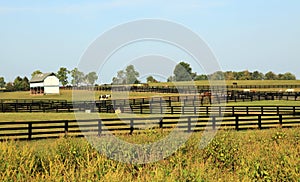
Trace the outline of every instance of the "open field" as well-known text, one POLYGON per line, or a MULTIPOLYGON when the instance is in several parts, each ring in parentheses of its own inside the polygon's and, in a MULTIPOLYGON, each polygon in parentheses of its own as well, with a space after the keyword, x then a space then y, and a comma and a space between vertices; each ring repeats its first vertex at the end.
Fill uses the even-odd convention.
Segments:
MULTIPOLYGON (((52 124, 47 121, 66 120, 76 120, 75 113, 31 113, 0 113, 0 122, 15 122, 22 121, 27 122, 46 121, 46 129, 40 130, 35 128, 44 128, 42 123, 33 125, 33 132, 47 132, 60 125, 61 134, 59 139, 49 139, 34 141, 8 141, 0 142, 0 177, 1 181, 118 181, 122 178, 122 181, 188 181, 296 181, 300 179, 300 127, 296 127, 288 129, 281 128, 258 130, 234 131, 234 123, 228 131, 219 131, 213 141, 204 149, 199 148, 202 132, 195 132, 185 144, 172 155, 155 163, 141 164, 130 164, 114 161, 99 153, 83 138, 74 138, 64 137, 65 122, 52 124)), ((157 128, 156 124, 154 128, 150 127, 142 130, 136 129, 131 135, 125 134, 116 136, 128 142, 136 144, 144 144, 157 141, 164 138, 172 128, 163 130, 157 128)), ((48 95, 32 96, 27 92, 0 92, 0 99, 55 99, 72 101, 72 90, 62 90, 60 95, 48 95)), ((83 113, 76 113, 79 118, 88 115, 88 119, 108 118, 131 118, 125 125, 124 132, 129 133, 128 127, 133 117, 158 117, 162 115, 144 114, 137 114, 93 113, 89 114, 83 113)), ((226 104, 230 106, 300 106, 300 101, 277 100, 273 101, 238 102, 233 102, 226 104)), ((78 100, 89 100, 98 99, 99 94, 111 94, 108 92, 96 92, 87 96, 87 92, 92 93, 92 91, 76 91, 78 100)), ((176 94, 130 92, 129 98, 133 98, 157 96, 171 96, 176 94)), ((253 123, 252 129, 257 127, 257 116, 247 116, 241 119, 242 127, 249 127, 245 125, 253 123)), ((268 122, 273 122, 272 127, 278 127, 278 116, 264 116, 268 122)), ((126 155, 134 159, 137 153, 124 153, 120 151, 115 153, 120 157, 126 155)), ((119 146, 114 146, 114 143, 109 143, 102 147, 116 150, 119 146)), ((129 97, 122 92, 114 94, 115 98, 123 98, 129 97)), ((225 119, 222 124, 233 123, 235 117, 225 119)), ((295 116, 284 116, 283 120, 296 121, 295 116)), ((276 84, 300 84, 299 81, 283 82, 276 84)), ((71 126, 70 133, 79 129, 71 126)), ((240 84, 250 84, 245 82, 236 81, 240 84)), ((177 121, 166 120, 166 122, 172 123, 177 121)), ((97 125, 98 120, 93 123, 88 123, 97 125)), ((261 84, 256 81, 251 84, 261 84)), ((177 116, 175 114, 162 116, 177 116)), ((28 127, 24 123, 21 127, 28 127)), ((203 81, 196 84, 205 84, 203 81)), ((28 132, 27 128, 21 131, 28 132)), ((113 122, 109 121, 109 124, 114 124, 113 122)), ((5 130, 0 132, 9 132, 5 130)))
MULTIPOLYGON (((241 131, 219 131, 211 143, 204 149, 198 148, 202 133, 194 133, 187 142, 172 155, 166 158, 153 163, 143 164, 133 164, 123 163, 109 159, 105 156, 99 153, 83 138, 67 138, 53 139, 31 142, 9 141, 0 143, 0 181, 118 181, 122 178, 122 181, 228 181, 296 181, 300 179, 300 128, 293 128, 291 129, 280 129, 241 131)), ((131 143, 142 143, 153 142, 164 137, 168 133, 153 130, 140 133, 136 135, 120 135, 119 137, 131 143)), ((133 157, 138 154, 132 153, 126 153, 127 156, 133 157)), ((115 148, 114 144, 110 143, 107 149, 115 148)), ((117 153, 119 157, 123 157, 122 150, 117 153)), ((153 157, 157 156, 154 152, 153 157)))
POLYGON ((238 84, 236 85, 300 85, 300 80, 231 80, 219 81, 215 80, 210 82, 206 80, 202 80, 204 81, 186 82, 168 82, 154 83, 150 83, 149 86, 167 86, 165 85, 171 86, 175 85, 179 86, 194 85, 198 86, 204 85, 208 85, 211 83, 215 85, 221 84, 232 85, 234 82, 238 84))
MULTIPOLYGON (((155 93, 135 92, 114 92, 113 95, 111 92, 99 91, 94 91, 78 90, 76 91, 75 92, 75 96, 76 96, 74 100, 78 101, 95 100, 93 99, 98 100, 100 95, 103 94, 111 94, 114 99, 131 98, 141 98, 155 96, 175 96, 179 95, 175 93, 174 94, 168 93, 155 93)), ((46 99, 63 100, 72 101, 72 90, 61 90, 59 95, 30 95, 29 91, 11 92, 0 92, 0 99, 46 99)))
MULTIPOLYGON (((58 99, 70 101, 72 100, 72 90, 61 90, 61 95, 30 95, 29 92, 0 92, 0 99, 58 99)), ((300 80, 261 80, 263 81, 257 80, 227 80, 224 82, 228 85, 232 85, 233 82, 235 82, 239 85, 300 85, 300 80)), ((113 95, 114 98, 134 98, 154 96, 174 96, 179 95, 175 93, 173 94, 167 93, 160 93, 128 92, 114 92, 113 95)), ((78 90, 75 92, 76 100, 89 100, 98 99, 99 95, 104 94, 111 94, 111 92, 103 91, 95 91, 97 92, 82 90, 78 90)), ((177 82, 173 83, 169 82, 157 83, 149 83, 149 86, 158 86, 162 87, 167 86, 174 86, 174 85, 178 86, 199 85, 197 86, 205 85, 209 85, 209 81, 198 81, 194 82, 177 82)), ((280 88, 269 89, 268 87, 264 89, 254 89, 257 91, 279 91, 280 88)), ((211 84, 216 85, 223 83, 221 81, 215 81, 211 84)), ((295 91, 300 91, 300 89, 295 88, 295 91)))
MULTIPOLYGON (((21 112, 17 113, 14 112, 10 113, 0 113, 0 121, 39 121, 44 120, 42 121, 51 120, 74 120, 75 118, 75 114, 73 113, 42 113, 38 112, 32 113, 21 112)), ((300 102, 298 101, 294 101, 277 100, 273 101, 264 101, 242 102, 232 102, 225 105, 229 106, 300 106, 300 102)), ((114 113, 102 113, 99 115, 97 113, 88 114, 90 115, 91 119, 94 118, 96 119, 100 117, 99 116, 101 116, 101 118, 105 118, 126 117, 141 117, 156 116, 153 114, 136 114, 132 115, 123 113, 118 115, 114 113)), ((164 115, 167 116, 169 115, 164 115)))

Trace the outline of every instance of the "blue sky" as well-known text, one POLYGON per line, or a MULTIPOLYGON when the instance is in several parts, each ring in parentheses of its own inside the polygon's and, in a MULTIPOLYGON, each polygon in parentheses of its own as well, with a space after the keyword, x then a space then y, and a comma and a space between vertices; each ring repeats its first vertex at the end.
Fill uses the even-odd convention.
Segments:
MULTIPOLYGON (((130 0, 94 1, 89 0, 83 1, 75 0, 63 1, 55 0, 49 1, 27 0, 16 0, 14 1, 0 1, 0 76, 4 76, 6 81, 12 81, 17 75, 29 77, 33 71, 38 69, 44 72, 55 72, 62 66, 72 69, 77 66, 82 55, 89 45, 100 35, 114 26, 134 20, 149 18, 165 19, 182 24, 198 34, 209 46, 217 58, 222 69, 238 71, 247 69, 251 71, 258 70, 262 72, 273 71, 277 73, 292 72, 300 79, 300 70, 299 66, 300 56, 300 1, 296 0, 254 0, 250 1, 228 0, 192 0, 180 1, 130 0)), ((99 74, 99 83, 110 83, 112 74, 116 76, 116 72, 124 67, 121 59, 119 64, 108 66, 108 70, 111 74, 99 74)), ((182 56, 178 56, 178 62, 189 58, 182 56)), ((202 70, 193 67, 196 72, 201 74, 202 70)))

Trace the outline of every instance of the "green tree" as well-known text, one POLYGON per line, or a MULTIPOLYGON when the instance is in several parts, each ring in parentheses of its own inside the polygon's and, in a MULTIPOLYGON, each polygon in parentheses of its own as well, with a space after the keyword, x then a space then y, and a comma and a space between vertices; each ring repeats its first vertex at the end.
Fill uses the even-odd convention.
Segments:
POLYGON ((14 86, 12 82, 8 82, 10 83, 7 83, 5 87, 6 89, 6 90, 10 91, 14 91, 14 86))
POLYGON ((139 79, 138 81, 139 74, 135 69, 133 65, 130 65, 126 67, 125 71, 123 70, 121 70, 117 72, 117 76, 112 78, 112 84, 131 84, 140 83, 139 79))
POLYGON ((26 76, 22 79, 21 86, 21 90, 26 91, 28 91, 30 89, 30 85, 29 80, 26 76))
POLYGON ((202 75, 197 75, 194 79, 195 81, 204 80, 208 80, 208 76, 204 74, 200 74, 202 75))
POLYGON ((33 77, 36 75, 41 74, 43 73, 39 70, 37 70, 35 71, 30 75, 33 77))
POLYGON ((117 72, 117 76, 115 77, 113 77, 112 82, 112 84, 126 84, 126 76, 124 71, 122 70, 121 70, 117 72))
POLYGON ((0 77, 0 88, 4 88, 6 83, 5 82, 4 77, 0 77))
MULTIPOLYGON (((285 73, 284 73, 282 77, 283 80, 296 80, 296 76, 293 74, 289 72, 285 73)), ((278 77, 279 77, 279 76, 278 75, 278 77)))
POLYGON ((258 71, 254 71, 252 74, 251 79, 254 80, 263 80, 264 78, 264 74, 258 71))
POLYGON ((218 71, 214 73, 209 76, 210 79, 213 80, 224 80, 225 78, 224 77, 224 73, 222 71, 218 71))
POLYGON ((129 65, 128 67, 127 65, 126 72, 126 82, 127 84, 131 84, 140 83, 139 79, 138 81, 139 74, 140 73, 136 71, 133 65, 129 65))
POLYGON ((17 76, 14 81, 13 84, 14 90, 17 91, 21 91, 22 89, 22 83, 23 79, 19 76, 17 76))
POLYGON ((174 79, 176 79, 173 81, 189 81, 193 80, 196 75, 195 73, 192 73, 192 69, 188 63, 184 62, 180 62, 180 63, 176 65, 174 71, 173 70, 174 75, 174 79))
POLYGON ((65 86, 68 84, 68 74, 71 72, 66 69, 68 68, 62 67, 61 67, 57 73, 57 75, 56 75, 62 85, 65 86))
POLYGON ((247 70, 245 70, 241 72, 240 73, 241 77, 240 75, 240 80, 251 80, 252 73, 247 70))
POLYGON ((276 80, 279 78, 277 76, 274 72, 270 71, 265 74, 265 79, 268 80, 276 80))
POLYGON ((175 80, 174 76, 170 76, 167 78, 167 82, 171 82, 175 81, 175 80))
POLYGON ((148 83, 157 83, 158 82, 153 76, 149 76, 146 78, 147 82, 148 83))
POLYGON ((235 77, 234 72, 230 71, 226 71, 224 74, 225 80, 235 80, 236 78, 235 77))
POLYGON ((91 72, 89 73, 85 76, 85 78, 86 82, 90 85, 94 85, 95 82, 98 78, 97 74, 95 73, 97 72, 91 72))
POLYGON ((78 70, 78 68, 74 68, 71 72, 71 77, 73 78, 72 80, 72 84, 73 86, 77 86, 84 81, 84 73, 78 70))

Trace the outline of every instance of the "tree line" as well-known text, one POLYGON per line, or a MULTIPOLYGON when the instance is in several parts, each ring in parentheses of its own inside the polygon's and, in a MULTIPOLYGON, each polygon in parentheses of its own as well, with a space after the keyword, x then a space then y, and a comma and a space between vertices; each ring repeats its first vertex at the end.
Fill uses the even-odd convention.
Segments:
MULTIPOLYGON (((257 71, 251 72, 247 70, 241 71, 217 71, 211 74, 199 74, 199 75, 195 72, 193 72, 191 67, 189 63, 183 62, 179 62, 175 67, 173 71, 173 75, 170 76, 167 80, 167 82, 180 81, 187 81, 212 80, 296 80, 296 76, 290 72, 282 73, 277 74, 271 71, 264 73, 257 71)), ((112 79, 112 84, 136 84, 142 82, 138 78, 140 73, 136 71, 133 65, 128 65, 125 70, 121 70, 117 72, 117 76, 112 79)), ((146 79, 147 83, 152 83, 159 82, 152 76, 148 76, 146 79)))
MULTIPOLYGON (((90 72, 86 74, 78 69, 79 68, 74 68, 73 70, 69 70, 64 67, 60 67, 56 74, 56 75, 59 80, 61 85, 66 87, 69 83, 69 77, 70 75, 72 79, 71 82, 72 86, 89 85, 87 86, 94 85, 98 77, 96 73, 97 72, 90 72)), ((30 81, 26 76, 24 77, 17 76, 14 80, 15 81, 6 83, 4 77, 0 77, 0 88, 5 88, 6 90, 15 91, 28 91, 30 88, 30 81)), ((36 70, 32 72, 31 77, 35 77, 33 76, 44 73, 40 70, 36 70)))
MULTIPOLYGON (((290 72, 282 73, 277 74, 271 71, 264 73, 257 71, 251 72, 247 70, 241 71, 217 71, 211 74, 198 74, 192 71, 190 64, 182 61, 175 66, 173 73, 167 80, 167 82, 180 81, 185 81, 212 80, 296 80, 296 76, 290 72)), ((69 76, 71 76, 71 85, 74 86, 86 85, 90 86, 94 85, 98 77, 96 72, 90 72, 86 74, 76 68, 69 70, 64 67, 60 67, 56 74, 62 86, 66 86, 69 85, 69 76)), ((116 76, 112 78, 112 84, 137 84, 142 82, 139 79, 139 72, 135 70, 134 65, 129 65, 123 70, 119 70, 116 76)), ((4 77, 0 77, 0 88, 5 88, 12 91, 26 91, 30 89, 29 80, 26 76, 24 77, 17 76, 13 82, 6 83, 4 77)), ((146 79, 147 83, 152 83, 159 82, 152 76, 148 76, 146 79)), ((33 77, 34 75, 43 73, 39 70, 35 70, 31 75, 33 77)))
POLYGON ((189 64, 185 62, 179 62, 175 67, 173 73, 174 75, 170 76, 167 81, 169 82, 172 81, 190 81, 195 80, 193 81, 206 80, 258 80, 296 80, 296 76, 290 72, 282 73, 277 74, 271 71, 268 72, 264 74, 264 73, 257 71, 251 72, 247 70, 237 72, 235 71, 217 71, 211 74, 202 74, 198 75, 196 72, 192 72, 192 68, 191 68, 190 64, 189 64))

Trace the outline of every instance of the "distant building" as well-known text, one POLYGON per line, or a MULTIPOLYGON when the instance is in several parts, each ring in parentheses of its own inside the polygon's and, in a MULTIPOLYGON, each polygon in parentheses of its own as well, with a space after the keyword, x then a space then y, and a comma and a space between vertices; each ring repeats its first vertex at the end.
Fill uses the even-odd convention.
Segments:
POLYGON ((38 74, 31 78, 30 83, 30 93, 33 94, 59 94, 59 80, 54 73, 44 73, 42 74, 38 74))

